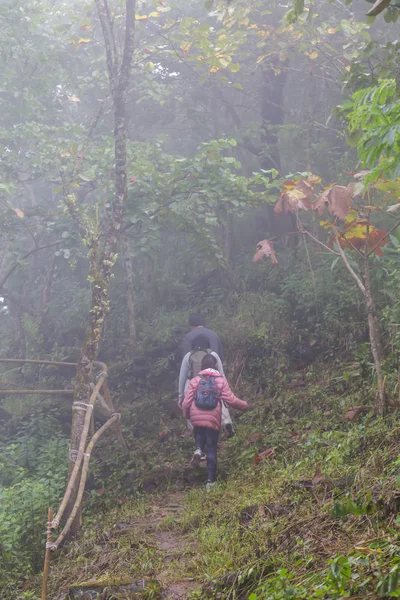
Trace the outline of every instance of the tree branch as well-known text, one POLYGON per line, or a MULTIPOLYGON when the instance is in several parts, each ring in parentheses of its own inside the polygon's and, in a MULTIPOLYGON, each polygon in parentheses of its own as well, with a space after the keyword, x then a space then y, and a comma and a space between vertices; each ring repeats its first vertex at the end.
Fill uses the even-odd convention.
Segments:
POLYGON ((113 52, 111 43, 110 34, 104 16, 101 5, 100 0, 95 0, 96 5, 99 18, 102 29, 105 46, 106 60, 109 79, 111 91, 114 97, 116 86, 116 79, 117 75, 116 71, 116 67, 113 56, 113 52))
POLYGON ((368 252, 367 257, 368 257, 381 245, 382 245, 383 240, 387 239, 393 231, 399 227, 400 226, 400 222, 399 222, 393 226, 379 242, 368 252))
MULTIPOLYGON (((20 260, 25 260, 25 259, 39 251, 62 243, 62 240, 58 240, 50 243, 40 247, 36 248, 33 249, 21 257, 20 260)), ((0 281, 0 290, 12 274, 18 266, 18 262, 12 266, 0 281)))
POLYGON ((343 249, 340 245, 340 242, 338 234, 336 230, 334 230, 334 233, 339 253, 344 264, 346 268, 349 272, 355 281, 361 292, 362 292, 365 298, 366 295, 366 290, 364 285, 359 277, 352 268, 348 261, 343 249))

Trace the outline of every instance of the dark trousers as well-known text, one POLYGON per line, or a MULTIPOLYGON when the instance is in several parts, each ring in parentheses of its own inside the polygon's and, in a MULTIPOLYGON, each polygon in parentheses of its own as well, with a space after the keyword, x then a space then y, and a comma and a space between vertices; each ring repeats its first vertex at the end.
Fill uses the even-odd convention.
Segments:
POLYGON ((217 466, 217 442, 218 444, 219 431, 206 427, 197 427, 195 426, 193 430, 195 439, 196 447, 201 449, 202 452, 206 453, 207 461, 208 481, 214 482, 216 478, 217 466))

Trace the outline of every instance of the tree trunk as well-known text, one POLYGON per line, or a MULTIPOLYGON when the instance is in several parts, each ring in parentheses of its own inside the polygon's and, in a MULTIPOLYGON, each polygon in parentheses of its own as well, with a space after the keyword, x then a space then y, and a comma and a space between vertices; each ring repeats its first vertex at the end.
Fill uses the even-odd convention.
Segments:
POLYGON ((274 168, 281 172, 281 165, 279 147, 279 126, 282 126, 284 122, 284 102, 283 98, 285 85, 287 77, 287 72, 284 68, 284 64, 276 57, 274 66, 280 69, 280 73, 276 75, 276 70, 271 67, 262 69, 262 90, 261 107, 262 127, 261 142, 263 146, 262 154, 260 157, 261 167, 267 170, 274 168))
MULTIPOLYGON (((121 63, 119 67, 112 22, 107 0, 95 0, 104 38, 110 87, 113 101, 114 123, 115 172, 114 176, 115 188, 114 198, 102 249, 98 244, 98 237, 92 234, 89 255, 90 268, 89 273, 92 297, 88 329, 78 365, 74 391, 74 402, 88 403, 91 392, 90 388, 93 361, 97 359, 104 322, 109 309, 108 294, 112 269, 116 260, 125 203, 127 198, 126 113, 127 92, 131 70, 134 45, 135 0, 126 0, 125 38, 121 63)), ((86 412, 76 406, 73 410, 70 450, 70 473, 76 460, 84 424, 86 412)), ((66 510, 67 516, 71 513, 79 488, 79 478, 77 478, 66 510)), ((81 514, 78 510, 69 534, 74 535, 81 522, 81 514)), ((73 205, 71 209, 77 213, 73 205)))
POLYGON ((122 252, 122 256, 124 265, 126 282, 126 292, 128 316, 128 329, 132 348, 134 348, 136 344, 136 329, 134 305, 134 278, 132 262, 127 236, 124 236, 121 242, 122 252))
POLYGON ((368 257, 365 257, 362 262, 362 267, 365 290, 365 301, 366 301, 370 343, 376 371, 378 389, 377 400, 377 405, 378 413, 383 416, 386 410, 386 396, 384 388, 384 382, 381 365, 384 355, 379 324, 375 302, 372 292, 371 285, 369 267, 368 257))
POLYGON ((341 246, 337 230, 334 230, 335 237, 338 251, 346 268, 352 276, 363 295, 366 302, 370 344, 376 370, 377 376, 378 393, 376 405, 379 415, 384 415, 386 408, 386 397, 384 389, 384 383, 381 364, 384 355, 381 335, 375 302, 373 297, 370 278, 368 252, 368 238, 366 238, 366 247, 365 254, 361 260, 361 268, 364 282, 361 281, 359 277, 352 268, 341 246))

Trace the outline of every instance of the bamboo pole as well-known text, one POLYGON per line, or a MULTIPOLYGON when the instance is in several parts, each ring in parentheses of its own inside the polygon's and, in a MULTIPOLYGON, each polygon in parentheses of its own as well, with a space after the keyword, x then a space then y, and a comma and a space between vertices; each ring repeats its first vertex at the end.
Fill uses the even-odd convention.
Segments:
POLYGON ((94 446, 102 434, 115 423, 120 419, 120 414, 115 414, 103 425, 101 426, 93 436, 86 449, 84 456, 81 477, 77 496, 73 508, 63 529, 57 539, 56 542, 51 545, 51 550, 56 550, 63 541, 68 533, 71 526, 77 514, 80 507, 85 487, 88 471, 91 454, 94 446))
POLYGON ((72 366, 76 367, 78 363, 70 362, 51 361, 45 360, 22 359, 0 358, 0 363, 17 363, 24 364, 22 363, 35 364, 51 365, 58 366, 72 366))
POLYGON ((52 538, 52 531, 51 526, 53 518, 53 509, 49 507, 48 511, 47 524, 47 534, 45 555, 44 562, 43 574, 42 583, 42 593, 41 600, 47 600, 47 589, 49 569, 49 565, 51 552, 52 538))
POLYGON ((67 395, 73 395, 73 390, 64 390, 66 389, 58 390, 39 390, 33 389, 29 390, 25 389, 0 389, 0 395, 10 395, 14 394, 19 395, 30 395, 28 394, 37 395, 54 395, 58 394, 67 395))
POLYGON ((107 377, 108 371, 107 366, 103 363, 96 363, 102 365, 104 370, 102 372, 93 390, 86 408, 86 412, 84 426, 82 433, 78 450, 78 454, 68 482, 67 488, 62 501, 52 525, 53 530, 57 528, 64 513, 73 490, 79 473, 82 462, 92 415, 91 415, 97 395, 107 377))
MULTIPOLYGON (((124 437, 120 422, 120 420, 118 420, 113 428, 120 443, 126 454, 129 450, 124 437)), ((116 413, 116 409, 112 400, 109 388, 106 380, 103 385, 104 398, 108 405, 112 413, 116 413)))

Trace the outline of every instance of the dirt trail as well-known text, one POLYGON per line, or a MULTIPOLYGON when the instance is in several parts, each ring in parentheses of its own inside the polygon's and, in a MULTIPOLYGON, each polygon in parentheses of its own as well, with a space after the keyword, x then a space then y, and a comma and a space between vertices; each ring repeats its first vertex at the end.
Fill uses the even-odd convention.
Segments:
POLYGON ((177 526, 182 519, 183 511, 184 492, 170 492, 162 496, 157 502, 152 504, 150 510, 145 516, 136 518, 132 521, 116 524, 116 533, 127 534, 129 530, 135 530, 135 537, 145 539, 155 547, 159 556, 158 564, 163 565, 154 576, 161 587, 163 600, 186 600, 192 591, 201 587, 201 582, 194 579, 185 577, 181 572, 187 571, 188 564, 195 557, 196 549, 196 543, 180 532, 177 526))
POLYGON ((162 555, 162 560, 164 567, 162 571, 157 574, 157 579, 161 585, 166 600, 185 600, 191 591, 200 587, 201 584, 193 579, 174 577, 179 574, 179 570, 174 569, 174 565, 179 564, 182 568, 189 557, 195 553, 196 549, 196 544, 192 541, 187 539, 180 531, 174 530, 168 530, 156 529, 162 520, 171 519, 177 524, 181 519, 183 509, 182 504, 185 493, 179 492, 166 495, 163 499, 162 506, 153 506, 151 518, 152 523, 151 527, 155 529, 155 543, 157 548, 162 555))

